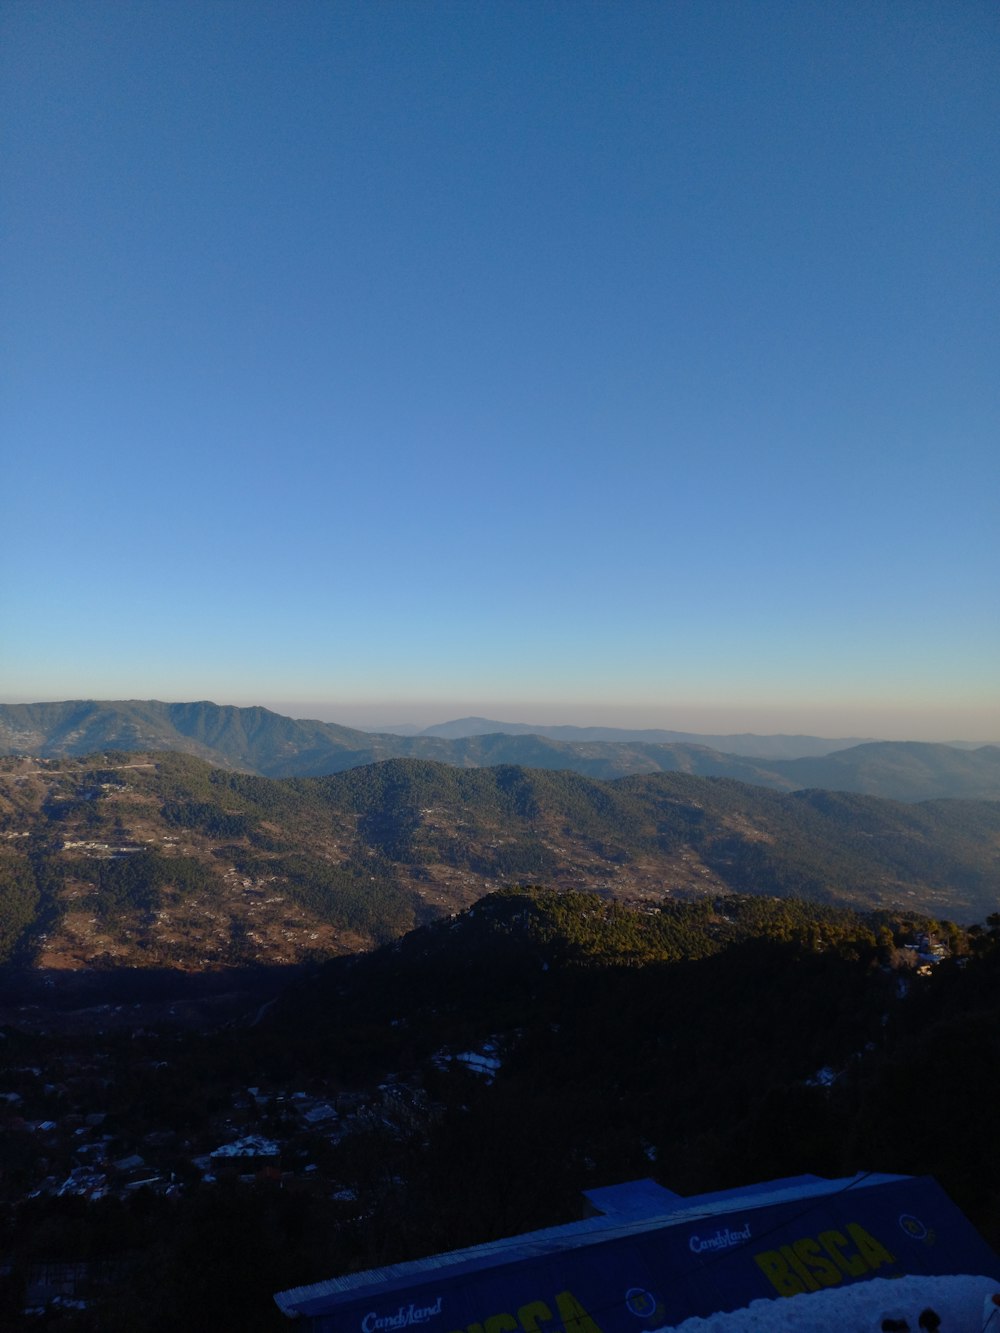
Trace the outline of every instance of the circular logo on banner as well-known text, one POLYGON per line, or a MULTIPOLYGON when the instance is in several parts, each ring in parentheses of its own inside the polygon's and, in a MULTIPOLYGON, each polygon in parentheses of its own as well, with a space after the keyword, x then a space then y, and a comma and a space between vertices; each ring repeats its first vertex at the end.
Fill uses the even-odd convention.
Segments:
POLYGON ((927 1228, 919 1219, 912 1215, 908 1214, 902 1214, 899 1219, 899 1224, 904 1233, 916 1240, 921 1240, 927 1237, 927 1228))
POLYGON ((656 1312, 657 1304, 655 1297, 646 1290, 639 1288, 630 1288, 626 1295, 626 1305, 631 1314, 641 1319, 649 1318, 656 1312))

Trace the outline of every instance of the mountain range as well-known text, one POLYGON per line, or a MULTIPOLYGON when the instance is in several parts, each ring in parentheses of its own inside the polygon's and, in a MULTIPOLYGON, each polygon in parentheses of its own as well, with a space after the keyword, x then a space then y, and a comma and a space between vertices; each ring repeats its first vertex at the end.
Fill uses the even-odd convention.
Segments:
POLYGON ((987 745, 974 749, 920 742, 854 742, 813 737, 696 737, 691 733, 621 733, 629 739, 601 739, 610 729, 556 727, 530 731, 525 724, 495 724, 517 730, 483 732, 476 728, 495 725, 487 719, 466 719, 440 725, 418 736, 372 733, 314 720, 296 720, 260 707, 220 706, 210 702, 168 703, 157 701, 71 701, 0 706, 0 754, 25 754, 43 757, 82 756, 108 750, 139 751, 175 750, 194 755, 216 765, 270 777, 323 776, 391 758, 420 758, 468 768, 507 764, 552 770, 569 770, 600 779, 661 771, 730 778, 782 791, 819 787, 909 801, 945 798, 1000 800, 1000 746, 987 745), (740 745, 740 750, 724 751, 701 742, 711 740, 740 745), (687 740, 633 739, 642 736, 688 736, 687 740))

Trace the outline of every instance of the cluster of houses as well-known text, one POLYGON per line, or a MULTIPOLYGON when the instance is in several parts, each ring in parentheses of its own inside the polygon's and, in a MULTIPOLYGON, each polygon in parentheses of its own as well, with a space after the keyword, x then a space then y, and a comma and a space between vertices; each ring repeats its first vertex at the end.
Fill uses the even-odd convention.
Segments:
POLYGON ((904 950, 913 955, 913 963, 919 975, 929 975, 935 965, 943 960, 947 955, 947 949, 928 934, 921 932, 916 935, 913 943, 903 945, 904 950))
POLYGON ((345 1203, 357 1198, 349 1183, 330 1177, 323 1166, 329 1150, 355 1135, 376 1131, 401 1135, 434 1112, 422 1088, 402 1081, 390 1081, 367 1093, 251 1087, 236 1090, 225 1107, 209 1116, 203 1126, 185 1138, 171 1127, 136 1132, 122 1114, 95 1109, 108 1082, 105 1069, 79 1066, 54 1073, 34 1065, 9 1066, 1 1075, 6 1086, 0 1089, 0 1128, 14 1172, 7 1171, 8 1190, 19 1180, 18 1196, 3 1200, 12 1204, 28 1198, 78 1196, 95 1201, 110 1196, 124 1199, 143 1188, 170 1197, 235 1176, 246 1182, 270 1181, 320 1192, 345 1203), (30 1113, 44 1105, 43 1115, 30 1113))

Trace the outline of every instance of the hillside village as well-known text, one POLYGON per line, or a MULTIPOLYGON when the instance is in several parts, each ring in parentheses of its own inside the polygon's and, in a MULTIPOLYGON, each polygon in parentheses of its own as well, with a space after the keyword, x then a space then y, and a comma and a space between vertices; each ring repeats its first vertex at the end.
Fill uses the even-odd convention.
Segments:
MULTIPOLYGON (((193 1110, 184 1131, 169 1123, 173 1099, 166 1095, 159 1118, 151 1099, 139 1116, 120 1104, 120 1084, 111 1055, 100 1051, 91 1059, 70 1053, 46 1065, 10 1065, 3 1069, 0 1121, 6 1141, 5 1158, 22 1164, 15 1172, 22 1193, 6 1203, 41 1197, 124 1198, 140 1188, 174 1199, 190 1188, 234 1176, 246 1185, 263 1180, 320 1191, 344 1203, 356 1199, 356 1191, 329 1174, 330 1151, 354 1136, 374 1132, 402 1135, 432 1112, 425 1091, 412 1083, 391 1079, 370 1092, 347 1092, 311 1078, 309 1091, 291 1085, 214 1090, 201 1117, 193 1110), (89 1105, 112 1105, 113 1111, 86 1111, 89 1105)), ((169 1086, 174 1066, 168 1058, 151 1058, 150 1041, 155 1055, 166 1056, 162 1041, 140 1031, 135 1038, 145 1058, 129 1063, 127 1083, 146 1082, 146 1097, 156 1099, 158 1085, 169 1086)))
MULTIPOLYGON (((311 1072, 304 1083, 292 1079, 248 1086, 205 1069, 192 1074, 192 1033, 140 1028, 93 1036, 85 1042, 52 1037, 39 1046, 12 1029, 0 1032, 0 1206, 7 1215, 51 1215, 69 1204, 104 1209, 115 1203, 132 1210, 141 1199, 158 1199, 171 1209, 210 1190, 283 1191, 321 1203, 327 1227, 349 1226, 377 1204, 380 1186, 371 1162, 385 1157, 386 1143, 401 1144, 423 1134, 440 1113, 417 1078, 390 1075, 370 1088, 347 1090, 340 1081, 311 1072)), ((86 1310, 101 1303, 103 1284, 119 1278, 133 1247, 94 1261, 89 1242, 60 1243, 51 1254, 21 1235, 20 1261, 7 1272, 24 1283, 24 1311, 86 1310)))

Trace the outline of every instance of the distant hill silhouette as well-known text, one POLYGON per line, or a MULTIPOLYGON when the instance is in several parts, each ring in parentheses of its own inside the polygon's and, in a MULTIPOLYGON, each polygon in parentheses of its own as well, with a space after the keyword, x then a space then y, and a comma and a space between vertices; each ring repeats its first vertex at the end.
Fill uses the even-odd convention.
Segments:
POLYGON ((454 739, 491 734, 521 735, 532 734, 571 744, 581 742, 638 742, 646 744, 679 744, 703 747, 727 754, 747 757, 789 759, 820 756, 863 743, 867 738, 862 737, 831 739, 807 735, 757 735, 750 733, 724 734, 706 734, 656 729, 633 729, 610 727, 550 726, 505 722, 479 717, 467 717, 425 727, 418 735, 454 739))

